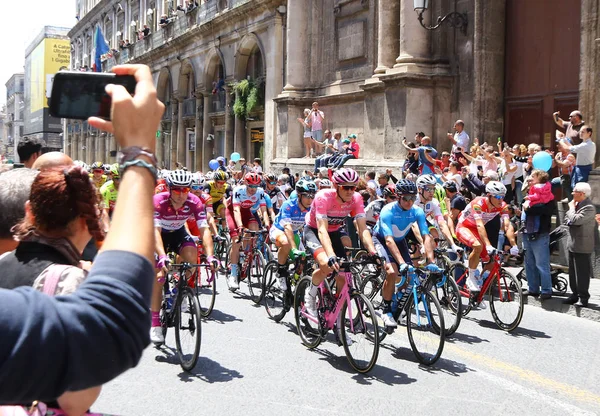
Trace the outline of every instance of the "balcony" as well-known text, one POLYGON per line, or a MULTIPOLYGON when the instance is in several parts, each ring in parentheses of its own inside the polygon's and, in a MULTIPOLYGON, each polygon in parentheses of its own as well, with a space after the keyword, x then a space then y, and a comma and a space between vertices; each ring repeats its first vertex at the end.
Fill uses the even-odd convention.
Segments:
POLYGON ((226 94, 224 90, 220 90, 215 94, 211 95, 211 105, 209 109, 209 112, 213 113, 224 112, 226 107, 226 94))
POLYGON ((185 99, 183 103, 183 111, 182 116, 186 118, 194 118, 196 115, 196 99, 194 98, 188 98, 190 99, 185 99))

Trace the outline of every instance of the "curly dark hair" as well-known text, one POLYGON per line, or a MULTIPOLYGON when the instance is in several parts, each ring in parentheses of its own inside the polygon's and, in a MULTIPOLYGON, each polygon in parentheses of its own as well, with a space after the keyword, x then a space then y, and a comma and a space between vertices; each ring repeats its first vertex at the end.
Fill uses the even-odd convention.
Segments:
POLYGON ((89 177, 88 173, 83 168, 74 165, 53 168, 40 172, 32 184, 29 201, 33 216, 32 220, 25 219, 15 227, 15 235, 18 239, 32 231, 43 233, 47 232, 61 235, 65 237, 69 236, 69 224, 79 217, 85 218, 89 233, 98 240, 103 240, 104 232, 100 225, 101 213, 97 207, 98 197, 96 189, 89 177))

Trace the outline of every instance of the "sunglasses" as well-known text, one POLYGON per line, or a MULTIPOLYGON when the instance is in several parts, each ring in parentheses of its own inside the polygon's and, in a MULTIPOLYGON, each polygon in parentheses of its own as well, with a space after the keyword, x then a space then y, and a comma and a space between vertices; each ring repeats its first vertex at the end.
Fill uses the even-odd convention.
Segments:
POLYGON ((256 185, 248 185, 248 188, 255 189, 256 189, 260 186, 256 185))
POLYGON ((216 181, 216 184, 220 186, 224 185, 226 182, 224 181, 216 181))
POLYGON ((405 195, 401 197, 404 202, 414 202, 417 198, 417 196, 415 195, 405 195))
POLYGON ((190 192, 190 188, 188 187, 182 187, 180 188, 171 188, 171 192, 177 193, 179 194, 188 193, 190 192))
POLYGON ((299 195, 306 197, 310 199, 314 199, 315 198, 315 194, 313 193, 302 193, 299 195))
POLYGON ((93 172, 96 173, 102 173, 105 171, 102 169, 94 169, 93 172))
POLYGON ((192 185, 191 188, 191 190, 195 191, 202 190, 202 186, 198 185, 192 185))
POLYGON ((492 195, 492 197, 498 200, 503 200, 504 198, 504 196, 500 195, 492 195))
POLYGON ((389 199, 393 200, 397 200, 397 197, 393 195, 392 196, 388 196, 389 199))
POLYGON ((352 191, 356 190, 356 186, 354 185, 341 185, 340 187, 344 190, 348 191, 352 191))
POLYGON ((425 191, 434 192, 435 190, 435 186, 425 186, 421 188, 425 191))
POLYGON ((276 181, 270 181, 269 184, 274 185, 278 184, 277 183, 276 181))

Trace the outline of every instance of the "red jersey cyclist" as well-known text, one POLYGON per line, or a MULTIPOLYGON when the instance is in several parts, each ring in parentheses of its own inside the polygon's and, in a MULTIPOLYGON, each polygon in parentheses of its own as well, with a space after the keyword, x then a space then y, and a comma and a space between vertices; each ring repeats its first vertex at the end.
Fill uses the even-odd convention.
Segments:
POLYGON ((169 191, 154 195, 153 199, 155 212, 154 214, 156 249, 158 258, 156 266, 158 270, 157 277, 153 289, 151 304, 152 325, 150 338, 153 343, 158 344, 164 343, 164 337, 160 324, 159 313, 161 305, 165 272, 168 261, 167 252, 176 252, 185 262, 196 263, 197 257, 197 248, 193 239, 188 233, 185 227, 186 221, 190 218, 194 218, 201 232, 203 247, 212 270, 214 271, 218 262, 213 255, 213 241, 208 227, 205 208, 201 200, 190 192, 190 187, 192 183, 192 174, 182 170, 177 170, 170 173, 166 180, 169 191))
MULTIPOLYGON (((475 292, 481 289, 480 272, 477 267, 480 258, 484 263, 490 261, 489 253, 496 249, 491 245, 484 225, 496 216, 500 215, 505 234, 511 245, 510 254, 515 255, 519 253, 514 236, 514 230, 510 224, 508 208, 503 199, 507 191, 505 185, 497 181, 489 181, 485 188, 487 195, 475 198, 460 215, 456 229, 456 233, 458 240, 472 249, 469 258, 469 275, 467 279, 467 285, 470 291, 475 292)), ((483 270, 491 270, 493 264, 489 263, 483 270)))
POLYGON ((307 312, 313 316, 317 316, 316 305, 316 298, 318 287, 328 274, 334 270, 339 271, 338 258, 346 258, 346 251, 342 242, 342 234, 339 230, 345 225, 348 214, 355 219, 359 235, 367 251, 373 255, 377 254, 366 222, 366 218, 362 196, 355 190, 360 177, 353 169, 343 168, 334 172, 332 178, 334 188, 321 190, 316 195, 311 206, 310 212, 306 215, 306 225, 304 229, 305 246, 314 257, 319 266, 313 273, 310 288, 305 294, 305 304, 307 312))
POLYGON ((256 173, 250 172, 245 175, 244 179, 246 184, 235 187, 230 201, 228 200, 226 212, 226 218, 232 241, 230 261, 231 265, 231 273, 228 279, 228 283, 230 291, 236 291, 239 287, 238 277, 239 273, 238 265, 240 245, 238 238, 244 228, 256 231, 260 228, 257 219, 252 213, 252 208, 255 208, 256 215, 261 219, 265 228, 269 227, 269 216, 267 212, 264 191, 259 186, 261 182, 261 177, 256 173))

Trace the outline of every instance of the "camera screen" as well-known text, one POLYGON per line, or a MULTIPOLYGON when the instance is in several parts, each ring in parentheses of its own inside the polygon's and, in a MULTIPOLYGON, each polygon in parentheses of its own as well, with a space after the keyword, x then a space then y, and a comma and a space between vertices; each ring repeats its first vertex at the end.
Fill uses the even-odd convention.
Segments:
POLYGON ((105 86, 107 83, 105 79, 92 80, 81 78, 68 78, 60 85, 58 108, 58 112, 62 117, 67 118, 86 119, 90 116, 95 116, 105 118, 110 117, 111 98, 105 93, 105 86))

